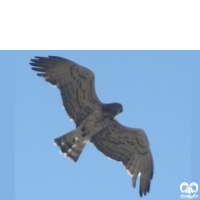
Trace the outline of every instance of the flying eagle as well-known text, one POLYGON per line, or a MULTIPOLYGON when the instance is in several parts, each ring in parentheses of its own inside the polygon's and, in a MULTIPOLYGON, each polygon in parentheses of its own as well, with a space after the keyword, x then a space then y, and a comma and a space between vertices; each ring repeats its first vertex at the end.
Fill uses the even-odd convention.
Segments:
POLYGON ((75 122, 77 128, 55 139, 54 138, 54 143, 60 147, 61 152, 65 154, 65 156, 70 158, 75 162, 77 161, 84 147, 88 141, 94 144, 98 150, 108 157, 117 161, 121 161, 132 177, 132 182, 134 188, 135 186, 138 175, 140 172, 140 185, 139 192, 140 196, 145 195, 150 189, 150 183, 153 176, 153 172, 154 168, 152 155, 150 149, 147 137, 144 131, 138 128, 130 128, 122 125, 115 119, 116 115, 122 112, 124 107, 119 103, 102 103, 98 98, 95 91, 95 76, 92 71, 68 59, 56 56, 51 56, 45 57, 35 56, 35 58, 31 60, 30 65, 35 66, 31 68, 39 73, 36 74, 45 78, 45 80, 56 86, 60 89, 63 105, 70 118, 75 122))

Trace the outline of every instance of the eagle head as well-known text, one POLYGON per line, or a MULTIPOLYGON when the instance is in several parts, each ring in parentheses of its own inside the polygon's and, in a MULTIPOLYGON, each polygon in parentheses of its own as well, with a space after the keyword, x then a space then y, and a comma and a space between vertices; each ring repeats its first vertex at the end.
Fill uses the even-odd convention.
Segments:
POLYGON ((105 116, 106 116, 110 119, 114 119, 117 115, 123 111, 123 108, 121 104, 119 103, 112 103, 108 104, 104 104, 103 106, 103 109, 102 109, 105 116))

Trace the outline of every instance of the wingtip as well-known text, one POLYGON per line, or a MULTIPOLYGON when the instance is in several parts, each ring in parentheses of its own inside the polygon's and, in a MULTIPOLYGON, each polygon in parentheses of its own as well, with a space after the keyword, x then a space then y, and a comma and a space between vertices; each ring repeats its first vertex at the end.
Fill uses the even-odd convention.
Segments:
POLYGON ((147 192, 146 194, 147 191, 139 191, 140 198, 141 197, 146 196, 147 192))
POLYGON ((132 174, 132 184, 135 189, 136 186, 137 176, 134 175, 136 174, 132 174))
POLYGON ((140 192, 139 194, 142 199, 142 193, 140 192))
POLYGON ((33 62, 29 62, 30 65, 35 66, 37 65, 33 62))
POLYGON ((41 60, 47 60, 48 58, 49 57, 41 56, 34 56, 35 59, 33 60, 37 60, 36 61, 40 59, 41 60))

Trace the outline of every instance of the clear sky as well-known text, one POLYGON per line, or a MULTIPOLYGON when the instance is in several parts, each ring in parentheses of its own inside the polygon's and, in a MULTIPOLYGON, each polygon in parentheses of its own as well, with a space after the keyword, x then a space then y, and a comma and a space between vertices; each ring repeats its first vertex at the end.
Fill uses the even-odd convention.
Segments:
POLYGON ((43 56, 54 55, 66 57, 92 70, 95 74, 96 91, 100 100, 105 103, 118 102, 123 105, 123 112, 116 117, 119 122, 130 127, 136 127, 144 129, 150 142, 150 146, 153 156, 155 169, 150 191, 143 199, 148 200, 167 200, 180 199, 180 183, 185 182, 191 183, 191 74, 191 66, 195 66, 199 58, 199 51, 14 51, 5 53, 5 57, 12 57, 16 67, 15 78, 15 155, 16 191, 15 195, 17 200, 98 200, 107 199, 112 200, 139 199, 139 181, 137 181, 136 188, 132 187, 131 179, 121 162, 110 160, 99 151, 90 142, 86 146, 77 163, 73 163, 71 159, 65 157, 59 153, 59 148, 53 145, 53 139, 75 128, 75 124, 71 121, 63 108, 59 90, 48 83, 42 78, 37 76, 29 64, 30 59, 36 56, 43 56))

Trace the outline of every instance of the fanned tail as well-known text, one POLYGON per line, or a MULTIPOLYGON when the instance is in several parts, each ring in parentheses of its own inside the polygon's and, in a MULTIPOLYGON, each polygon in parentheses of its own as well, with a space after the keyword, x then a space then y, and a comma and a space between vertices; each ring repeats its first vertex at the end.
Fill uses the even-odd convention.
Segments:
POLYGON ((74 136, 73 131, 72 131, 68 133, 63 135, 62 136, 55 139, 54 138, 54 142, 57 146, 61 147, 60 148, 61 153, 65 153, 66 157, 68 157, 72 159, 75 163, 77 161, 86 143, 78 140, 78 138, 74 136))

